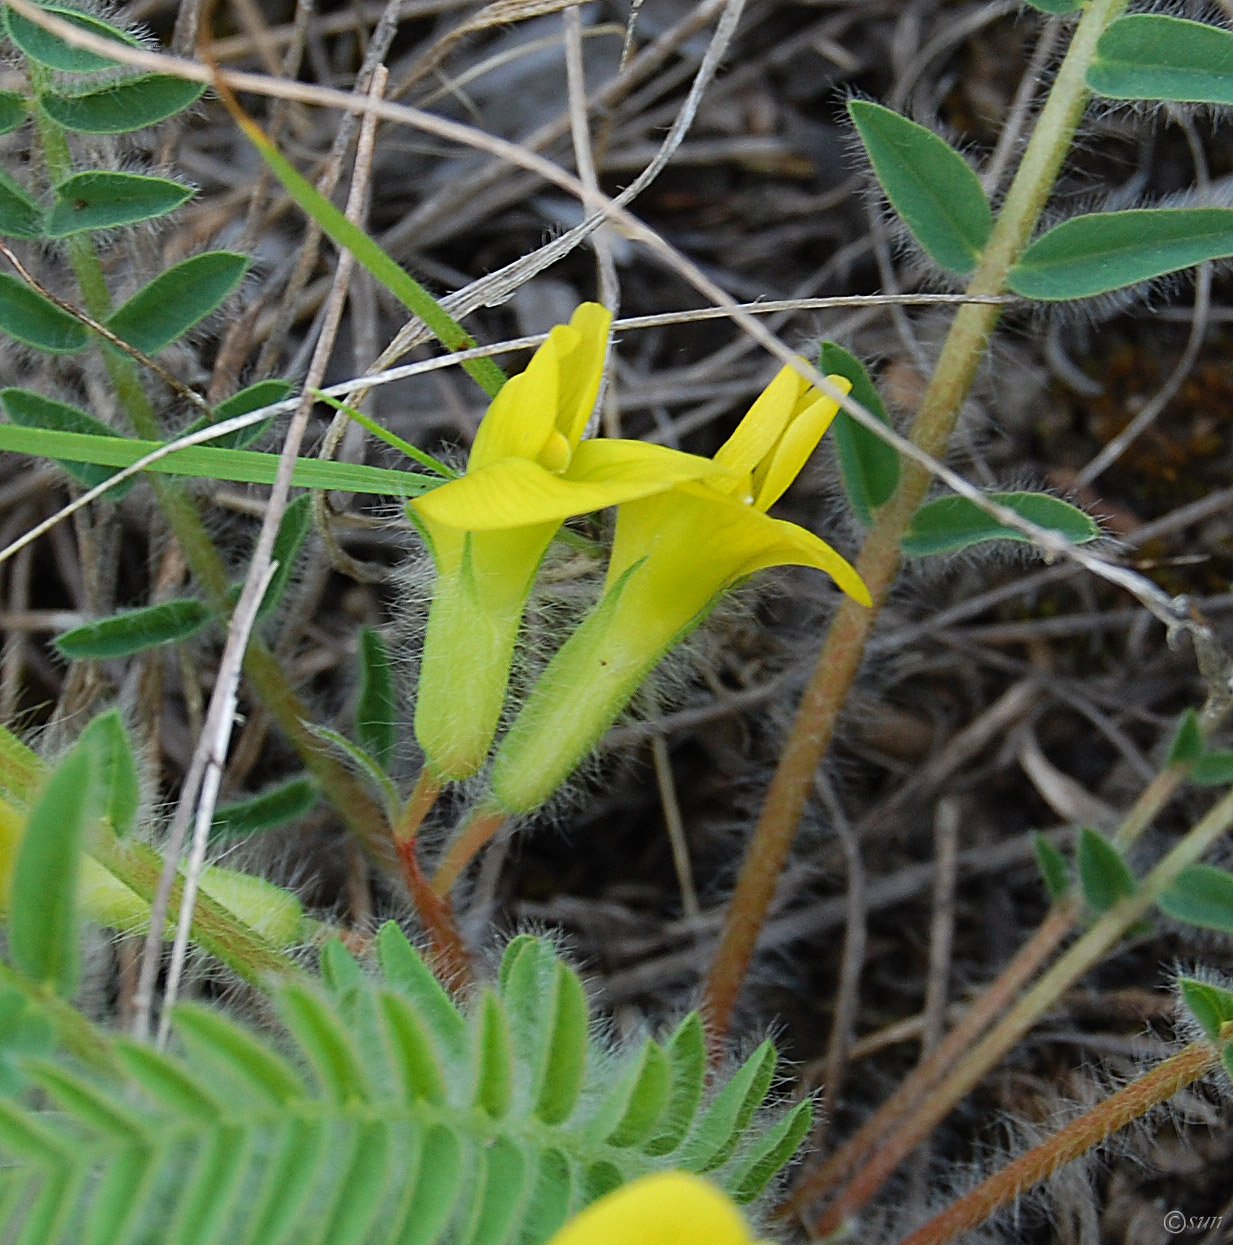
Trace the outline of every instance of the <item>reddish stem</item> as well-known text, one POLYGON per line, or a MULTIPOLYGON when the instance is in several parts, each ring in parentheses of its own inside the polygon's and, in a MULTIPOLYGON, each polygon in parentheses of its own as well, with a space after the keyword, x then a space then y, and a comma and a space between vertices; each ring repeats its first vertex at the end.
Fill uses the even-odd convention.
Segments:
POLYGON ((1207 1043, 1193 1043, 1102 1102, 1002 1169, 904 1239, 900 1245, 940 1245, 979 1225, 1026 1190, 1053 1174, 1058 1168, 1094 1148, 1113 1133, 1211 1071, 1219 1064, 1220 1054, 1207 1043))
POLYGON ((421 869, 416 855, 414 837, 395 841, 395 846, 405 880, 421 922, 431 941, 438 960, 438 971, 444 983, 456 989, 475 980, 470 957, 458 928, 449 900, 434 893, 421 869))

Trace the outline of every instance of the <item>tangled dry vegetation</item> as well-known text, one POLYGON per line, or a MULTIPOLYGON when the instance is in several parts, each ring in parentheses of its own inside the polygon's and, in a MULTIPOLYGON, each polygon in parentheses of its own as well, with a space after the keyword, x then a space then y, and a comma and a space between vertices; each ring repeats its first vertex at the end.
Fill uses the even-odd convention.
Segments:
MULTIPOLYGON (((1076 824, 1110 827, 1156 770, 1179 711, 1205 694, 1191 653, 1129 598, 1067 565, 994 550, 907 568, 883 617, 778 894, 739 1021, 748 1036, 775 1030, 806 1091, 822 1085, 821 1148, 850 1132, 1033 929, 1047 905, 1033 862, 1033 830, 1068 844, 1076 824)), ((640 217, 742 301, 783 301, 764 321, 794 348, 833 337, 869 363, 900 423, 911 413, 951 310, 873 300, 818 308, 811 299, 942 292, 947 286, 889 225, 854 148, 841 106, 853 92, 883 101, 957 138, 1003 186, 1048 56, 1030 64, 1045 19, 1010 0, 752 0, 683 140, 631 206, 640 217)), ((675 1013, 696 996, 744 842, 815 654, 834 594, 805 572, 777 571, 708 627, 670 689, 612 732, 602 762, 567 802, 487 855, 459 913, 466 931, 558 928, 622 1030, 675 1013)), ((1228 638, 1233 464, 1227 427, 1233 359, 1227 280, 1205 270, 1145 299, 1008 314, 965 413, 953 464, 979 485, 1050 487, 1101 517, 1116 554, 1192 604, 1228 638), (1100 457, 1136 416, 1145 427, 1112 462, 1100 457)), ((386 64, 386 96, 460 120, 575 168, 570 125, 588 107, 596 178, 611 194, 653 165, 715 35, 717 0, 654 0, 586 5, 575 24, 557 0, 323 2, 229 0, 209 15, 218 62, 350 90, 386 64), (582 73, 570 88, 567 51, 582 73)), ((699 298, 671 267, 614 229, 537 273, 533 258, 580 215, 577 202, 529 171, 407 128, 381 125, 368 175, 367 225, 386 248, 462 313, 482 343, 540 333, 596 292, 601 268, 620 292, 619 350, 603 416, 608 430, 710 454, 776 367, 728 320, 691 313, 699 298)), ((173 800, 199 731, 216 651, 183 648, 167 659, 65 666, 47 644, 52 631, 182 589, 186 570, 141 490, 120 506, 81 514, 17 556, 3 571, 0 719, 56 743, 68 725, 113 701, 136 723, 163 801, 173 800)), ((163 266, 207 243, 253 253, 254 271, 224 316, 164 357, 167 367, 214 400, 263 375, 303 376, 336 256, 288 202, 215 99, 126 159, 180 170, 201 192, 167 229, 129 237, 103 257, 119 281, 135 254, 163 266)), ((1226 959, 1228 939, 1159 924, 1076 987, 941 1128, 886 1201, 886 1233, 1028 1136, 1170 1049, 1174 1034, 1168 967, 1226 959)), ((353 702, 356 634, 362 621, 414 635, 419 553, 390 510, 335 494, 325 542, 320 528, 273 641, 322 723, 344 718, 353 702)), ((1106 1160, 1062 1181, 1007 1231, 1016 1239, 1157 1241, 1162 1204, 1233 1220, 1225 1178, 1233 1150, 1216 1095, 1197 1090, 1106 1160)), ((1206 115, 1089 114, 1057 200, 1132 206, 1198 184, 1233 185, 1233 138, 1206 115)), ((236 860, 294 883, 309 903, 360 929, 407 910, 399 887, 322 809, 233 852, 236 860)), ((469 440, 484 399, 462 372, 448 369, 373 389, 364 409, 396 434, 433 451, 469 440)), ((296 164, 329 188, 346 180, 358 123, 325 108, 244 98, 296 164)), ((369 278, 355 277, 327 380, 368 373, 406 318, 369 278)), ((225 778, 225 799, 259 790, 295 769, 290 751, 265 714, 246 701, 225 778)), ((0 544, 50 514, 69 494, 57 467, 8 455, 0 468, 0 544)), ((785 512, 851 553, 858 542, 825 447, 786 501, 785 512)), ((250 545, 262 489, 198 484, 215 534, 239 562, 250 545)), ((92 976, 99 1016, 131 1008, 136 952, 124 941, 97 944, 92 976)), ((58 367, 5 348, 3 371, 56 393, 58 367)), ((149 0, 127 10, 170 43, 177 5, 149 0)), ((1154 831, 1163 837, 1201 810, 1202 792, 1176 800, 1154 831)), ((390 462, 354 427, 334 449, 336 457, 390 462)), ((320 407, 308 443, 323 438, 331 413, 320 407)))

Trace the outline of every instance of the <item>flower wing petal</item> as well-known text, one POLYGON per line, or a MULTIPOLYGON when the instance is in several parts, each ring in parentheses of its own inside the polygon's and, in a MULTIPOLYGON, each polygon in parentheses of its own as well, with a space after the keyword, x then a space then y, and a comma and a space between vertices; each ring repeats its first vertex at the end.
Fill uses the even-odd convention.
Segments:
POLYGON ((557 475, 524 458, 511 458, 474 470, 413 500, 411 509, 430 522, 472 531, 494 531, 564 519, 665 490, 681 481, 699 478, 716 472, 711 460, 639 442, 597 440, 583 443, 565 475, 557 475))

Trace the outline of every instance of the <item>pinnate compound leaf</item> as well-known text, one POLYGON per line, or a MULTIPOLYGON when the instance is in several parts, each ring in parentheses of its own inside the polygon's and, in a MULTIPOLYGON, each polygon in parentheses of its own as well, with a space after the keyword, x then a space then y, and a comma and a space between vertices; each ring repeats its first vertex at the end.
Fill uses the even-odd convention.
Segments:
POLYGON ((256 1099, 263 1107, 285 1107, 306 1095, 307 1090, 299 1074, 282 1056, 247 1030, 234 1023, 217 1010, 195 1003, 183 1002, 176 1005, 172 1016, 176 1031, 197 1060, 241 1085, 245 1094, 256 1099))
POLYGON ((104 805, 96 743, 80 740, 52 771, 29 814, 13 868, 8 927, 9 953, 14 967, 28 979, 45 984, 63 999, 72 997, 80 977, 79 919, 77 891, 81 857, 89 834, 97 827, 104 805))
POLYGON ((37 97, 39 105, 53 121, 66 129, 88 133, 126 133, 152 126, 185 109, 197 100, 204 91, 205 85, 169 75, 151 74, 123 79, 113 84, 72 92, 42 91, 37 97))
POLYGON ((1170 765, 1195 761, 1204 753, 1205 747, 1197 713, 1191 706, 1182 713, 1165 762, 1170 765))
POLYGON ((355 713, 356 734, 362 747, 384 769, 388 770, 397 741, 396 695, 392 663, 387 649, 380 635, 375 629, 366 626, 361 629, 359 640, 360 684, 355 713))
POLYGON ((761 1044, 738 1070, 697 1120, 683 1148, 681 1165, 691 1171, 705 1173, 723 1164, 733 1153, 757 1107, 763 1102, 772 1080, 776 1059, 775 1047, 768 1041, 761 1044))
POLYGON ((214 816, 211 829, 211 839, 235 839, 259 833, 297 820, 308 815, 320 800, 320 790, 314 779, 306 775, 287 780, 246 800, 218 806, 214 816))
POLYGON ((1233 783, 1233 751, 1225 750, 1213 750, 1204 753, 1194 760, 1191 767, 1190 777, 1192 781, 1200 785, 1219 786, 1233 783))
POLYGON ((484 995, 477 1019, 475 1049, 475 1104, 493 1120, 505 1117, 510 1107, 512 1087, 513 1060, 507 1019, 500 999, 492 992, 484 995))
POLYGON ((658 1133, 644 1148, 646 1153, 657 1156, 670 1154, 680 1145, 697 1113, 702 1097, 706 1073, 706 1049, 704 1028, 698 1013, 689 1013, 680 1024, 666 1045, 666 1052, 672 1071, 671 1089, 658 1133))
POLYGON ((1233 933, 1233 874, 1213 866, 1198 864, 1183 870, 1168 889, 1159 896, 1156 904, 1170 917, 1193 926, 1233 933))
MULTIPOLYGON (((36 392, 10 386, 0 391, 0 401, 10 421, 19 426, 85 434, 115 439, 122 439, 119 433, 94 416, 72 405, 46 398, 36 392)), ((83 462, 55 460, 75 479, 89 489, 106 481, 116 474, 114 469, 83 462)), ((131 478, 115 486, 110 495, 111 501, 120 501, 131 489, 137 480, 131 478)))
POLYGON ((0 236, 29 239, 41 236, 44 227, 42 207, 26 190, 22 185, 0 169, 0 236))
POLYGON ((394 922, 388 920, 378 931, 377 942, 378 959, 385 981, 410 999, 431 1037, 435 1048, 448 1066, 461 1067, 468 1058, 470 1046, 467 1024, 440 983, 394 922))
POLYGON ((557 988, 554 998, 555 1006, 548 1051, 547 1070, 535 1107, 535 1113, 546 1124, 557 1124, 567 1119, 576 1107, 583 1084, 587 1058, 589 1030, 589 1010, 584 988, 578 976, 565 964, 558 962, 556 966, 557 988))
POLYGON ((812 1122, 812 1101, 806 1098, 754 1143, 747 1154, 742 1155, 735 1170, 726 1176, 726 1183, 736 1201, 746 1205, 759 1195, 771 1178, 789 1162, 808 1133, 812 1122))
POLYGON ((209 611, 201 602, 190 598, 183 598, 119 613, 108 618, 69 629, 56 638, 55 645, 60 654, 70 660, 106 660, 132 655, 160 645, 179 642, 192 637, 211 621, 209 611))
POLYGON ((46 237, 65 237, 88 231, 122 226, 155 218, 170 213, 193 196, 192 189, 170 179, 130 173, 99 170, 73 174, 55 188, 55 200, 43 229, 46 237))
POLYGON ((93 751, 97 766, 96 778, 102 802, 99 810, 116 836, 123 837, 133 829, 140 804, 140 785, 136 759, 129 736, 119 712, 113 709, 93 718, 79 738, 93 751))
POLYGON ((125 302, 108 320, 107 327, 119 337, 145 354, 153 354, 173 342, 219 307, 238 285, 250 265, 248 257, 227 251, 211 251, 194 256, 175 265, 161 274, 125 302))
POLYGON ((1102 34, 1086 76, 1090 89, 1109 98, 1221 104, 1233 105, 1233 31, 1204 23, 1158 14, 1135 14, 1117 19, 1102 34))
POLYGON ((1181 977, 1177 983, 1184 1004, 1194 1017, 1207 1037, 1214 1041, 1218 1040, 1223 1026, 1233 1021, 1233 992, 1193 978, 1181 977))
POLYGON ((1056 902, 1069 894, 1071 887, 1070 870, 1064 855, 1051 841, 1038 831, 1034 836, 1034 852, 1038 868, 1050 899, 1056 902))
POLYGON ((1089 827, 1082 827, 1079 836, 1076 858, 1079 879, 1085 902, 1095 914, 1103 913, 1119 901, 1135 894, 1137 883, 1118 851, 1110 841, 1089 827))
MULTIPOLYGON (((9 37, 27 57, 46 67, 68 73, 83 73, 118 67, 118 62, 71 44, 6 6, 4 12, 4 21, 9 37)), ((43 10, 88 33, 131 47, 139 46, 136 39, 99 18, 67 6, 52 4, 41 4, 43 10)))
POLYGON ((961 155, 930 130, 885 107, 868 101, 852 100, 847 108, 887 198, 925 252, 943 268, 963 275, 973 271, 992 228, 992 211, 977 176, 961 155))
MULTIPOLYGON (((844 411, 840 409, 831 428, 845 492, 856 513, 867 526, 872 523, 873 512, 893 495, 899 480, 898 453, 894 448, 860 424, 844 411)), ((889 420, 879 394, 859 360, 847 350, 831 341, 824 341, 821 346, 819 369, 825 374, 838 374, 849 380, 852 386, 849 396, 889 427, 889 420)))
POLYGON ((28 108, 26 99, 18 93, 9 91, 0 91, 0 135, 7 134, 22 125, 28 116, 28 108))
MULTIPOLYGON (((901 545, 907 556, 928 556, 954 552, 985 541, 1001 539, 1030 544, 1030 539, 1016 529, 1000 523, 968 498, 951 495, 925 503, 917 512, 901 545)), ((1031 492, 989 493, 990 501, 1006 507, 1020 517, 1041 527, 1059 532, 1073 543, 1084 543, 1100 538, 1099 526, 1078 508, 1053 496, 1031 492)))
POLYGON ((433 1105, 441 1105, 446 1101, 448 1085, 445 1072, 428 1029, 409 1000, 397 991, 383 990, 379 996, 379 1003, 384 1020, 389 1048, 406 1097, 410 1101, 421 1099, 433 1105))
POLYGON ((0 331, 30 347, 52 354, 74 353, 84 348, 89 338, 88 331, 81 322, 20 280, 5 273, 0 273, 0 331))
POLYGON ((1086 298, 1127 287, 1207 261, 1233 256, 1233 209, 1216 207, 1136 209, 1080 215, 1057 225, 1032 243, 1008 274, 1008 285, 1013 291, 1030 298, 1051 301, 1086 298))
POLYGON ((308 987, 299 983, 288 983, 280 992, 278 1000, 283 1021, 308 1059, 327 1097, 336 1104, 368 1101, 370 1093, 363 1066, 338 1013, 308 987))

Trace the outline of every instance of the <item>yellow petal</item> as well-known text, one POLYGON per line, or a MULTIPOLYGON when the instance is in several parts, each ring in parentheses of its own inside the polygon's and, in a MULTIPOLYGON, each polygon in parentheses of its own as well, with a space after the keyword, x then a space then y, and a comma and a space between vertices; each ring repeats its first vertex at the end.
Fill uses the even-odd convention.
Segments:
POLYGON ((752 473, 771 452, 789 423, 800 398, 810 386, 792 367, 785 366, 759 395, 732 435, 714 456, 714 461, 735 474, 752 473))
POLYGON ((714 474, 718 469, 707 459, 643 442, 599 439, 580 445, 567 471, 560 476, 524 458, 511 458, 474 470, 409 502, 411 510, 430 525, 444 525, 477 532, 503 530, 564 519, 665 490, 682 481, 714 474))
MULTIPOLYGON (((837 402, 815 390, 810 390, 808 396, 813 399, 790 422, 776 446, 755 472, 753 478, 755 508, 765 511, 778 499, 798 475, 839 410, 837 402)), ((828 378, 846 393, 850 388, 850 383, 844 377, 834 376, 828 378)))
POLYGON ((642 1177, 597 1200, 570 1221, 550 1240, 549 1245, 755 1245, 754 1239, 735 1204, 717 1188, 699 1177, 679 1172, 666 1172, 642 1177))
POLYGON ((555 432, 559 390, 560 358, 562 349, 572 349, 576 344, 578 334, 566 326, 557 326, 548 339, 535 352, 526 369, 506 382, 491 403, 477 431, 468 461, 468 471, 483 467, 510 457, 537 458, 551 434, 555 432))
POLYGON ((612 316, 607 309, 597 303, 589 302, 580 305, 573 314, 569 327, 577 336, 577 341, 561 358, 556 426, 572 448, 580 442, 596 401, 606 355, 612 316))

